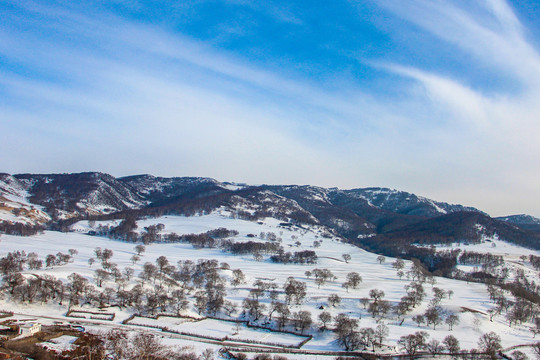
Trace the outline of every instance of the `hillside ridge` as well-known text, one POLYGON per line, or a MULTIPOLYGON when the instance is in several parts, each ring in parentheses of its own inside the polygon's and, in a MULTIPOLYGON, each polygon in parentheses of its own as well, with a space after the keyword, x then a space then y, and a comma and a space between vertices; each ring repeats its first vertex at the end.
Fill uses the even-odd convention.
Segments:
POLYGON ((540 220, 535 222, 533 217, 522 215, 494 218, 476 208, 432 200, 412 193, 380 187, 373 187, 349 189, 328 188, 306 185, 248 185, 223 182, 207 177, 160 177, 147 174, 117 177, 101 172, 83 172, 67 174, 0 174, 0 221, 11 224, 18 223, 50 226, 67 221, 92 217, 123 218, 127 217, 160 216, 165 214, 192 215, 208 213, 220 209, 228 212, 231 216, 252 220, 273 217, 287 223, 323 225, 337 236, 366 245, 372 246, 374 240, 403 244, 423 243, 478 242, 487 237, 495 237, 537 249, 540 245, 540 220))

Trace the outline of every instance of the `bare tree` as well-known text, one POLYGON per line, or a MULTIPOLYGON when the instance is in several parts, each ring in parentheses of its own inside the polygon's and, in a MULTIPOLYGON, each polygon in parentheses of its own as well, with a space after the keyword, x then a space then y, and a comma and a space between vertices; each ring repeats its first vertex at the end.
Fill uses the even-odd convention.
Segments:
POLYGON ((328 323, 330 323, 332 320, 332 316, 329 312, 325 311, 324 311, 320 313, 318 317, 322 324, 322 328, 325 329, 328 323))
POLYGON ((413 334, 406 335, 401 337, 398 341, 398 345, 408 354, 410 359, 413 360, 418 352, 426 348, 426 341, 429 335, 425 331, 421 331, 413 334))
POLYGON ((67 358, 72 359, 104 359, 106 354, 106 350, 100 337, 96 335, 88 333, 83 333, 79 338, 77 347, 70 351, 62 354, 67 358))
POLYGON ((135 249, 137 255, 140 256, 145 252, 146 248, 143 244, 139 244, 137 245, 136 245, 134 249, 135 249))
POLYGON ((129 259, 131 260, 133 265, 135 265, 140 259, 140 257, 136 255, 134 255, 129 259))
POLYGON ((387 326, 383 324, 380 324, 376 327, 375 332, 375 336, 377 340, 378 345, 381 346, 389 334, 389 330, 387 326))
POLYGON ((362 277, 356 272, 351 272, 347 274, 346 278, 346 282, 343 283, 342 287, 346 288, 347 292, 349 288, 357 289, 362 281, 362 277))
POLYGON ((169 266, 169 262, 167 258, 164 256, 159 256, 156 260, 156 264, 158 268, 159 273, 162 274, 167 266, 169 266))
POLYGON ((442 352, 444 347, 443 346, 438 340, 434 339, 432 339, 426 344, 426 348, 429 353, 433 355, 434 355, 438 354, 442 352))
POLYGON ((412 320, 416 323, 419 328, 421 324, 425 323, 425 319, 423 315, 419 314, 414 316, 413 315, 412 320))
POLYGON ((41 269, 43 265, 43 261, 39 259, 38 254, 34 252, 30 253, 28 255, 27 263, 30 270, 37 270, 41 269))
POLYGON ((382 299, 385 295, 384 291, 382 290, 376 289, 371 289, 369 292, 369 296, 374 300, 372 301, 377 302, 382 299))
POLYGON ((103 282, 108 280, 110 276, 110 273, 102 269, 96 269, 94 273, 94 278, 97 286, 100 287, 102 286, 103 282))
POLYGON ((249 316, 251 316, 256 322, 263 315, 263 311, 266 310, 266 305, 262 304, 257 300, 246 298, 243 302, 243 307, 249 316))
POLYGON ((195 306, 199 314, 200 314, 206 309, 208 302, 208 298, 206 292, 202 291, 199 291, 194 295, 195 299, 195 306))
POLYGON ((426 322, 427 325, 433 324, 433 328, 435 331, 436 326, 440 324, 442 322, 441 315, 441 310, 440 308, 435 306, 430 306, 426 311, 424 315, 426 322))
POLYGON ((214 360, 215 356, 214 350, 208 348, 206 349, 205 349, 201 355, 201 360, 214 360))
POLYGON ((130 345, 130 342, 128 338, 128 334, 125 330, 113 329, 106 333, 102 337, 104 340, 104 346, 111 356, 112 360, 121 360, 127 357, 130 345))
POLYGON ((158 360, 170 358, 172 354, 169 348, 161 343, 158 338, 154 335, 148 332, 140 332, 135 335, 131 341, 132 345, 130 348, 131 353, 129 358, 140 359, 154 359, 158 360))
POLYGON ((535 343, 532 347, 532 349, 534 353, 535 354, 537 359, 540 359, 540 342, 535 343))
POLYGON ((289 304, 294 300, 295 304, 299 305, 304 299, 307 294, 306 289, 306 284, 303 282, 295 280, 293 277, 289 277, 285 283, 283 287, 284 289, 287 302, 289 304))
POLYGON ((397 259, 396 259, 392 265, 393 268, 397 270, 395 271, 401 271, 405 266, 405 264, 403 260, 399 258, 397 259))
POLYGON ((72 305, 78 305, 81 296, 87 289, 89 284, 87 279, 76 273, 72 273, 72 274, 68 276, 69 282, 67 287, 70 294, 70 303, 69 308, 72 305))
POLYGON ((334 319, 335 325, 335 332, 338 343, 344 347, 346 351, 351 351, 356 349, 360 344, 360 339, 358 331, 358 320, 350 318, 347 314, 341 313, 334 319))
POLYGON ((229 317, 232 317, 233 314, 237 312, 238 308, 236 304, 232 302, 227 300, 228 301, 224 301, 223 308, 223 309, 229 317))
POLYGON ((231 285, 235 288, 239 285, 245 283, 245 276, 241 269, 236 269, 232 271, 233 275, 233 276, 231 280, 231 285))
POLYGON ((302 334, 312 323, 312 319, 311 314, 309 311, 299 311, 294 313, 293 314, 293 320, 295 324, 296 328, 299 328, 302 334))
POLYGON ((55 265, 57 261, 56 256, 52 254, 48 254, 45 261, 46 263, 46 267, 50 267, 51 268, 55 265))
POLYGON ((501 338, 497 334, 493 332, 488 332, 490 333, 483 334, 478 341, 478 345, 481 350, 489 355, 493 359, 497 359, 496 353, 502 349, 501 338))
POLYGON ((359 333, 360 343, 365 347, 367 347, 372 346, 372 350, 375 351, 376 340, 375 331, 371 328, 360 328, 359 333))
POLYGON ((123 273, 127 281, 131 281, 130 280, 134 274, 134 269, 130 267, 125 267, 123 273))
POLYGON ((281 330, 288 320, 288 316, 290 315, 290 311, 289 306, 285 303, 278 302, 276 306, 276 312, 278 313, 278 317, 277 321, 279 329, 281 330))
POLYGON ((439 305, 441 302, 446 296, 446 291, 437 287, 434 287, 432 290, 434 294, 434 296, 431 302, 432 305, 435 306, 439 305))
POLYGON ((365 310, 366 308, 369 303, 370 299, 366 297, 362 297, 364 298, 360 298, 360 302, 361 302, 364 308, 365 310))
POLYGON ((457 354, 460 350, 460 345, 458 339, 452 335, 449 335, 444 338, 443 343, 447 351, 451 354, 457 354))
POLYGON ((328 298, 328 302, 334 307, 339 304, 341 303, 342 299, 336 294, 331 294, 328 298))
POLYGON ((101 259, 102 263, 106 263, 107 262, 111 259, 113 255, 113 251, 111 249, 107 249, 107 248, 102 251, 101 259))
POLYGON ((449 330, 451 331, 454 325, 458 325, 459 323, 459 319, 458 315, 454 314, 451 314, 446 318, 445 323, 449 326, 449 330))

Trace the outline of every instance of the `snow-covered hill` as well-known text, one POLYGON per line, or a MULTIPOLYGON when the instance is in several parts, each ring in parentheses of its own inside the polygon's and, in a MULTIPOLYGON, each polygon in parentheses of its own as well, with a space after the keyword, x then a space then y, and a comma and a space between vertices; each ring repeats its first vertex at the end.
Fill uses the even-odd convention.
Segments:
MULTIPOLYGON (((293 347, 303 339, 279 332, 266 332, 213 319, 193 322, 167 317, 152 319, 139 316, 124 324, 120 323, 136 312, 149 315, 146 303, 142 303, 139 308, 109 306, 100 310, 94 305, 84 305, 77 316, 84 316, 84 311, 99 311, 116 314, 114 320, 96 320, 74 319, 91 332, 116 327, 131 331, 154 331, 153 325, 166 329, 159 333, 170 345, 189 346, 200 354, 205 348, 220 349, 219 345, 209 343, 212 336, 226 336, 228 340, 245 339, 253 342, 238 345, 249 351, 249 346, 279 342, 291 352, 291 358, 310 359, 303 351, 321 355, 343 350, 332 331, 320 331, 319 315, 327 311, 334 320, 341 312, 359 321, 359 330, 385 325, 389 332, 378 352, 387 353, 404 353, 397 344, 400 337, 424 330, 431 338, 442 342, 447 335, 456 336, 462 349, 478 348, 478 338, 492 330, 502 337, 502 347, 533 343, 537 341, 529 330, 530 322, 509 326, 504 311, 490 318, 491 311, 496 308, 484 284, 435 277, 423 285, 426 295, 420 304, 404 315, 396 313, 398 304, 408 295, 413 279, 396 271, 395 258, 382 259, 376 255, 326 235, 324 226, 316 224, 298 226, 284 225, 280 219, 267 217, 257 222, 230 217, 226 208, 207 215, 186 217, 182 216, 165 216, 137 221, 137 232, 143 232, 157 224, 164 224, 163 234, 201 234, 217 228, 226 228, 238 232, 229 239, 236 243, 251 241, 261 243, 267 241, 269 232, 277 235, 275 240, 288 251, 315 251, 318 257, 317 264, 285 264, 272 262, 269 255, 264 254, 258 258, 250 254, 236 255, 218 248, 195 248, 186 242, 149 244, 138 260, 134 261, 134 244, 85 234, 104 225, 118 225, 120 220, 95 221, 80 221, 72 226, 73 232, 63 233, 49 231, 29 237, 3 236, 0 256, 5 256, 7 252, 25 249, 43 259, 49 254, 67 253, 69 249, 78 249, 72 261, 65 264, 23 271, 27 278, 48 275, 67 282, 69 275, 75 272, 87 279, 95 294, 106 290, 115 303, 117 283, 112 275, 106 277, 101 286, 97 286, 99 262, 92 265, 88 260, 96 257, 96 248, 113 250, 109 261, 123 274, 126 267, 135 269, 130 281, 122 282, 124 289, 129 290, 141 283, 146 290, 164 280, 142 281, 144 276, 138 277, 149 264, 157 264, 158 257, 165 256, 169 265, 178 270, 188 261, 215 259, 219 265, 218 275, 225 280, 226 290, 225 300, 237 306, 237 311, 228 316, 223 309, 216 314, 221 318, 246 319, 244 299, 253 299, 258 282, 274 284, 277 298, 272 300, 265 289, 258 299, 264 306, 260 320, 251 319, 253 324, 269 326, 280 316, 275 313, 272 321, 267 319, 274 301, 285 301, 284 285, 289 277, 306 284, 306 297, 298 304, 290 303, 290 318, 300 311, 309 311, 313 323, 303 332, 314 337, 297 349, 293 347), (434 288, 443 289, 445 294, 438 305, 443 319, 453 314, 458 316, 459 322, 451 329, 444 323, 429 326, 413 321, 414 317, 425 313, 435 297, 434 288), (369 311, 372 300, 369 293, 373 288, 384 292, 383 301, 391 306, 387 314, 373 316, 369 311), (342 286, 350 272, 356 272, 363 278, 358 288, 346 288, 342 286), (313 274, 315 268, 330 270, 334 276, 321 285, 313 274), (235 269, 242 269, 246 280, 238 286, 231 285, 235 269), (188 340, 166 330, 187 331, 198 336, 188 340), (330 305, 329 296, 337 295, 341 300, 334 305, 330 305), (351 255, 346 262, 343 254, 351 255)), ((60 306, 55 302, 27 304, 6 295, 0 302, 2 309, 33 316, 46 324, 55 321, 69 322, 75 320, 65 316, 67 304, 60 306)), ((201 318, 196 308, 196 296, 200 296, 199 292, 191 290, 186 294, 190 306, 182 314, 201 318)), ((514 245, 511 261, 520 261, 511 271, 512 276, 518 269, 531 266, 515 257, 517 249, 514 245)), ((159 291, 170 294, 180 285, 171 281, 159 291)), ((284 325, 284 330, 295 332, 295 324, 292 320, 284 325)), ((405 260, 403 269, 405 273, 413 268, 412 263, 405 260)), ((175 312, 172 302, 162 310, 167 313, 175 312)), ((503 251, 504 242, 497 241, 499 252, 503 251)), ((531 255, 540 255, 539 251, 527 251, 531 255)), ((332 329, 336 323, 330 322, 328 326, 332 329)))
POLYGON ((209 213, 220 208, 226 208, 232 216, 255 219, 271 216, 285 222, 301 224, 319 224, 327 227, 328 231, 352 240, 373 238, 382 239, 397 239, 403 244, 413 233, 434 244, 447 242, 448 234, 456 234, 460 240, 475 242, 481 236, 474 226, 480 223, 492 235, 496 232, 501 239, 540 248, 540 224, 523 217, 509 217, 497 220, 474 208, 431 200, 411 193, 383 188, 372 188, 345 190, 304 185, 262 185, 254 186, 223 183, 210 178, 190 177, 163 178, 150 175, 137 175, 118 178, 97 172, 74 174, 36 174, 3 175, 0 184, 0 194, 3 205, 0 209, 0 220, 32 224, 43 224, 50 220, 75 219, 91 216, 104 216, 113 217, 121 211, 124 218, 128 213, 135 217, 158 216, 165 214, 188 215, 209 213))
POLYGON ((502 221, 512 224, 524 229, 540 232, 540 219, 537 218, 530 215, 522 214, 514 215, 502 217, 498 217, 495 219, 502 221))
POLYGON ((27 193, 27 200, 33 204, 42 206, 51 216, 57 216, 61 218, 89 214, 104 214, 143 207, 146 203, 143 197, 110 175, 96 172, 74 174, 49 174, 45 175, 23 174, 13 176, 27 193))
POLYGON ((455 205, 436 201, 410 193, 386 188, 366 188, 362 189, 345 190, 344 192, 353 196, 357 196, 364 199, 375 207, 396 213, 410 215, 429 217, 437 216, 455 212, 468 211, 481 212, 477 209, 460 205, 455 205))

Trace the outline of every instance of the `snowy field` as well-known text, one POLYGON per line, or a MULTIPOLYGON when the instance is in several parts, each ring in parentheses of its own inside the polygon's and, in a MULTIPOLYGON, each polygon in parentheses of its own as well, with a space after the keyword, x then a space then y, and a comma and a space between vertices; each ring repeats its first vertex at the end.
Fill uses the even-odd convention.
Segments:
POLYGON ((291 346, 297 346, 307 338, 290 334, 272 332, 267 330, 250 328, 243 324, 237 324, 233 322, 213 319, 206 319, 198 321, 172 317, 163 316, 156 319, 141 317, 136 317, 127 324, 155 327, 171 330, 175 332, 224 340, 239 341, 247 341, 270 345, 291 346))
MULTIPOLYGON (((135 280, 145 262, 155 262, 156 258, 165 255, 173 265, 180 260, 216 259, 229 264, 231 270, 221 270, 220 274, 230 280, 233 269, 240 269, 246 274, 247 282, 236 289, 228 288, 226 299, 240 305, 247 296, 252 283, 257 279, 269 279, 276 283, 280 289, 289 276, 307 283, 307 297, 303 304, 292 306, 291 311, 309 310, 315 323, 306 333, 315 336, 301 349, 319 351, 341 351, 332 332, 317 330, 318 315, 323 311, 328 311, 334 316, 340 313, 346 313, 355 318, 360 318, 360 327, 375 327, 380 323, 386 324, 390 331, 386 344, 393 348, 400 337, 420 330, 428 332, 431 338, 441 340, 450 333, 458 339, 462 349, 478 348, 477 339, 484 333, 493 331, 501 336, 503 347, 536 342, 531 332, 524 326, 509 327, 503 316, 496 316, 491 323, 487 311, 494 307, 484 285, 436 277, 436 287, 453 291, 453 296, 442 300, 443 311, 455 313, 460 316, 460 322, 451 332, 444 323, 434 329, 423 325, 419 326, 410 319, 415 315, 424 313, 432 296, 431 285, 425 284, 427 299, 407 316, 402 324, 393 315, 377 322, 366 310, 359 299, 368 298, 370 289, 382 289, 386 299, 394 306, 406 293, 405 286, 411 282, 404 277, 400 280, 391 264, 396 259, 388 258, 381 265, 377 260, 377 255, 334 239, 323 238, 319 228, 305 229, 280 227, 277 219, 266 219, 262 224, 230 218, 216 213, 208 215, 191 217, 169 216, 137 222, 140 230, 147 226, 160 223, 166 225, 163 233, 174 232, 178 234, 200 233, 222 227, 240 232, 235 241, 258 240, 246 235, 273 232, 284 240, 282 244, 286 251, 314 250, 319 257, 317 265, 274 264, 266 257, 257 262, 251 255, 234 256, 219 249, 194 249, 190 244, 154 244, 147 246, 138 263, 134 265, 130 259, 135 253, 134 244, 83 234, 91 228, 87 221, 76 223, 72 228, 77 232, 63 233, 50 231, 30 237, 23 237, 4 235, 0 238, 0 257, 10 251, 19 250, 37 253, 42 259, 48 254, 65 253, 72 248, 78 251, 72 263, 50 269, 41 269, 26 273, 49 274, 65 281, 71 273, 76 272, 84 276, 94 283, 93 272, 99 265, 89 266, 88 259, 95 256, 94 249, 98 247, 111 249, 114 253, 111 260, 121 269, 128 266, 135 269, 135 280), (307 278, 304 272, 315 269, 329 268, 338 279, 329 282, 319 288, 315 283, 313 277, 307 278), (363 279, 359 288, 346 290, 341 286, 349 272, 359 272, 363 279), (338 294, 343 301, 335 307, 330 306, 327 299, 330 294, 338 294), (350 254, 351 260, 347 263, 341 259, 343 254, 350 254), (314 241, 320 241, 322 245, 316 249, 313 245, 314 241)), ((298 344, 302 339, 294 335, 273 333, 256 330, 242 326, 238 332, 233 323, 207 319, 202 321, 180 321, 174 318, 160 317, 159 320, 135 318, 132 323, 155 326, 221 338, 251 339, 268 343, 281 343, 287 346, 298 344)), ((0 309, 39 316, 64 317, 67 310, 66 306, 33 304, 18 304, 4 299, 0 301, 0 309)), ((489 243, 461 247, 466 250, 488 250, 493 253, 514 256, 539 253, 498 241, 493 249, 489 243)), ((166 342, 203 349, 214 346, 183 339, 165 338, 166 342)), ((109 308, 107 312, 114 312, 116 316, 109 326, 120 323, 132 314, 126 309, 109 308)), ((114 282, 110 281, 103 285, 115 287, 114 282)), ((260 299, 265 303, 269 305, 270 299, 260 299)), ((406 269, 411 264, 406 261, 406 269)))
POLYGON ((499 255, 504 256, 509 259, 517 259, 524 254, 525 256, 532 255, 538 255, 539 252, 535 250, 529 249, 500 240, 496 238, 485 238, 481 243, 475 244, 463 244, 457 243, 447 246, 438 245, 434 247, 438 250, 450 250, 459 248, 465 251, 472 251, 482 253, 490 253, 494 255, 499 255))

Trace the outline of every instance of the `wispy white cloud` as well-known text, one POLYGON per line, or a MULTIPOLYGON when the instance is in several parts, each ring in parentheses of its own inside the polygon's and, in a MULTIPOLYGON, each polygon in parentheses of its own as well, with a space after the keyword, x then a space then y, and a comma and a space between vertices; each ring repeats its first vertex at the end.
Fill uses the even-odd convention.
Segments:
POLYGON ((465 5, 470 8, 459 7, 456 2, 445 0, 416 0, 405 2, 383 0, 380 4, 399 15, 461 50, 476 57, 476 60, 495 69, 518 76, 521 81, 528 83, 532 78, 537 80, 540 75, 540 57, 537 50, 529 44, 523 33, 521 24, 507 3, 503 0, 485 0, 481 2, 479 8, 473 8, 474 3, 465 5))
POLYGON ((540 215, 536 205, 540 199, 536 183, 540 170, 540 148, 537 144, 540 82, 540 55, 528 42, 523 27, 506 2, 499 0, 486 1, 483 6, 471 9, 453 2, 415 0, 407 2, 383 0, 385 8, 444 41, 444 45, 470 55, 477 64, 520 83, 520 92, 486 91, 461 77, 431 72, 412 63, 395 64, 379 62, 377 67, 408 80, 392 92, 402 95, 386 98, 360 91, 354 84, 337 89, 303 77, 287 69, 261 68, 238 56, 193 39, 155 27, 121 19, 108 13, 84 12, 68 5, 60 7, 23 2, 35 18, 12 19, 18 26, 0 28, 0 55, 24 69, 0 68, 0 122, 7 130, 0 135, 4 147, 1 171, 69 171, 98 170, 115 174, 152 173, 163 175, 205 175, 227 180, 261 183, 308 183, 329 186, 353 187, 375 185, 395 187, 440 199, 474 205, 496 214, 525 211, 540 215))
POLYGON ((462 201, 468 198, 497 212, 518 211, 520 206, 538 214, 537 203, 540 198, 534 179, 540 175, 540 145, 536 140, 540 135, 540 122, 537 115, 540 110, 540 54, 527 40, 520 22, 505 0, 485 0, 484 7, 471 13, 470 9, 461 8, 448 1, 427 1, 419 0, 406 3, 388 1, 383 4, 398 15, 427 30, 450 46, 454 46, 464 52, 473 55, 480 66, 490 68, 493 77, 508 77, 521 85, 517 89, 513 86, 497 91, 487 90, 464 83, 462 78, 456 78, 423 70, 410 65, 385 64, 381 65, 390 71, 413 80, 421 86, 422 91, 413 93, 414 98, 421 103, 437 108, 444 121, 438 129, 443 153, 436 152, 444 163, 448 158, 458 161, 440 172, 454 181, 457 190, 447 189, 448 196, 455 197, 459 191, 462 201))
POLYGON ((45 39, 38 35, 28 36, 21 42, 18 33, 3 31, 0 36, 7 41, 0 45, 0 54, 31 68, 39 69, 49 75, 45 78, 21 76, 4 71, 0 84, 18 105, 4 102, 1 123, 10 124, 10 135, 6 136, 5 171, 22 171, 33 162, 39 171, 83 170, 88 167, 102 169, 116 174, 153 171, 165 175, 205 175, 234 180, 281 182, 311 182, 310 175, 319 171, 322 162, 329 170, 334 167, 331 153, 318 146, 323 142, 334 142, 327 131, 310 124, 339 118, 354 104, 299 80, 285 77, 254 67, 232 56, 215 51, 207 45, 151 27, 132 23, 108 15, 99 19, 71 11, 32 7, 32 11, 51 18, 45 26, 73 39, 45 39), (15 146, 22 140, 27 143, 47 145, 21 163, 15 146), (301 135, 305 130, 317 136, 318 140, 301 135), (82 46, 73 46, 82 39, 93 39, 82 46), (26 132, 29 127, 40 132, 26 132), (72 148, 74 138, 79 145, 72 148), (67 17, 70 30, 65 29, 67 17), (81 160, 73 167, 76 158, 81 160))

